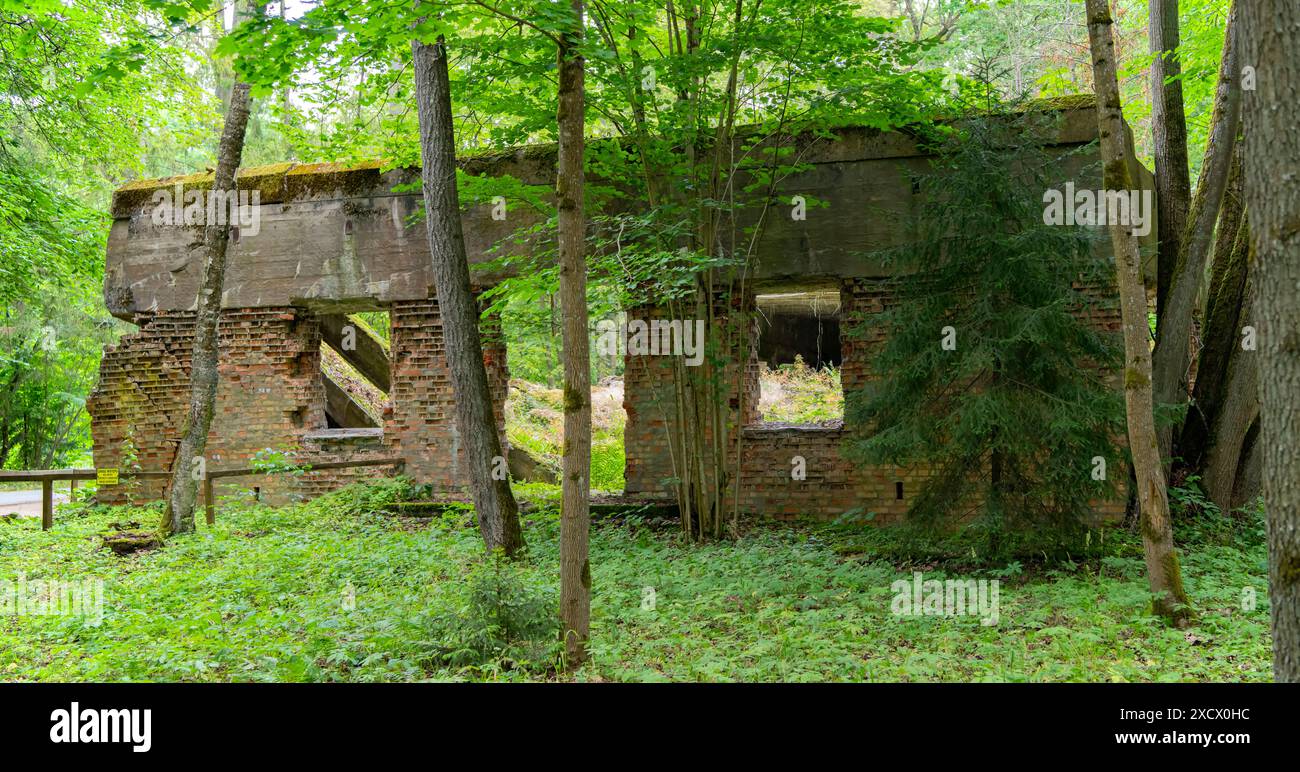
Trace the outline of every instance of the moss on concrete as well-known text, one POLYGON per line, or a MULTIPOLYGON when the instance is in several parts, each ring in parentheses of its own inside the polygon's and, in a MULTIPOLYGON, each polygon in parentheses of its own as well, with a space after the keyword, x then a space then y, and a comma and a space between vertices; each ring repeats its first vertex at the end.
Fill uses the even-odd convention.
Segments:
MULTIPOLYGON (((241 169, 236 177, 239 190, 257 191, 261 203, 274 203, 331 194, 354 195, 371 190, 378 184, 383 162, 376 160, 352 164, 330 163, 303 164, 285 162, 241 169)), ((184 175, 136 181, 123 186, 113 193, 112 212, 115 217, 126 216, 132 211, 151 202, 155 191, 174 188, 179 183, 182 193, 193 190, 211 190, 214 177, 212 170, 184 175)))
MULTIPOLYGON (((383 160, 369 160, 356 163, 303 163, 286 162, 242 169, 237 176, 240 190, 258 191, 261 203, 279 203, 331 195, 352 196, 363 195, 376 189, 387 166, 383 160)), ((184 175, 135 181, 118 188, 113 194, 112 215, 123 218, 151 201, 155 191, 172 188, 179 183, 183 191, 211 189, 214 174, 211 170, 184 175)), ((556 143, 542 143, 464 155, 457 161, 466 172, 473 174, 491 173, 494 168, 504 164, 524 162, 554 164, 557 152, 556 143)), ((1061 112, 1096 108, 1096 98, 1089 93, 1036 100, 1024 104, 1012 112, 1051 111, 1061 112)), ((418 181, 418 169, 405 169, 413 181, 418 181)), ((744 136, 750 127, 737 127, 737 135, 744 136)), ((827 125, 824 129, 846 129, 854 127, 827 125)), ((898 132, 908 133, 907 127, 899 127, 898 132)))

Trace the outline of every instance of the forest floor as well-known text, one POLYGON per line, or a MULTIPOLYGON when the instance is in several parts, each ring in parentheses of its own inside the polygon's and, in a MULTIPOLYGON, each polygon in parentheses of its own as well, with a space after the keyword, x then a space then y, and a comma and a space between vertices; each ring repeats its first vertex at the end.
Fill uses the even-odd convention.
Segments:
POLYGON ((485 559, 471 512, 459 507, 423 520, 387 514, 393 503, 419 494, 402 481, 379 481, 290 506, 269 507, 244 499, 222 499, 216 526, 174 538, 161 548, 120 557, 103 547, 102 534, 134 523, 154 524, 159 510, 62 506, 48 533, 31 520, 0 521, 0 680, 407 681, 434 679, 629 681, 665 680, 716 681, 1263 681, 1271 678, 1263 524, 1181 522, 1177 535, 1197 622, 1187 630, 1172 630, 1150 616, 1140 542, 1128 530, 1112 526, 1092 540, 1095 554, 1077 559, 978 567, 957 557, 930 561, 903 556, 889 529, 857 525, 743 521, 739 538, 701 545, 684 542, 675 522, 625 516, 597 521, 592 531, 592 662, 571 675, 557 674, 554 614, 558 587, 558 523, 552 487, 519 486, 537 506, 526 517, 527 558, 515 564, 485 559), (989 617, 898 615, 897 581, 910 585, 917 571, 926 578, 998 581, 997 624, 983 624, 989 617), (37 598, 71 586, 101 600, 66 615, 40 615, 37 598))

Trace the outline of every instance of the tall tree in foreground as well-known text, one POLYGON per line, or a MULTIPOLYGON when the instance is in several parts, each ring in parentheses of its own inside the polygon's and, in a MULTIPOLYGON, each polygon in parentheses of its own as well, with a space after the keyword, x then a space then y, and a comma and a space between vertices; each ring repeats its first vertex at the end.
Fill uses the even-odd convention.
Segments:
MULTIPOLYGON (((1142 278, 1138 239, 1131 224, 1110 223, 1110 227, 1121 306, 1125 352, 1124 382, 1129 445, 1136 475, 1141 531, 1154 611, 1174 624, 1185 625, 1190 611, 1172 535, 1168 497, 1153 414, 1152 374, 1146 294, 1142 278)), ((1111 191, 1127 191, 1133 187, 1127 164, 1129 152, 1118 86, 1116 54, 1112 34, 1112 18, 1107 0, 1086 0, 1087 22, 1097 103, 1104 188, 1111 191)))
MULTIPOLYGON (((218 382, 218 331, 230 233, 230 217, 215 217, 216 222, 207 222, 203 228, 204 264, 197 300, 190 374, 190 399, 182 437, 172 465, 170 490, 163 522, 164 533, 187 533, 195 530, 194 513, 198 478, 193 474, 194 460, 204 453, 213 416, 218 382)), ((208 195, 237 201, 235 175, 241 163, 250 108, 250 85, 240 77, 232 87, 219 146, 213 183, 208 195)), ((253 13, 261 14, 262 6, 254 1, 253 13)), ((213 213, 223 207, 207 206, 208 213, 213 213)))
POLYGON ((412 41, 416 95, 418 110, 427 237, 432 258, 432 272, 444 334, 445 349, 456 406, 457 427, 469 469, 470 486, 482 536, 488 551, 500 549, 511 557, 524 546, 517 507, 507 475, 494 475, 494 471, 505 468, 481 346, 478 309, 471 287, 469 266, 463 235, 457 186, 449 75, 445 40, 440 36, 432 46, 417 39, 412 41))
POLYGON ((1243 63, 1257 74, 1257 89, 1245 97, 1245 195, 1256 259, 1255 310, 1260 325, 1259 372, 1261 403, 1260 447, 1263 454, 1264 497, 1269 521, 1269 593, 1272 619, 1275 680, 1300 682, 1300 444, 1295 440, 1300 434, 1300 221, 1296 212, 1300 209, 1300 5, 1291 0, 1241 0, 1243 63))
POLYGON ((585 661, 589 628, 591 577, 588 555, 591 430, 590 375, 586 275, 584 197, 584 124, 585 120, 584 61, 581 51, 584 7, 582 0, 571 0, 569 25, 558 37, 558 162, 556 192, 558 215, 559 292, 562 316, 564 419, 561 539, 561 621, 567 665, 575 668, 585 661))

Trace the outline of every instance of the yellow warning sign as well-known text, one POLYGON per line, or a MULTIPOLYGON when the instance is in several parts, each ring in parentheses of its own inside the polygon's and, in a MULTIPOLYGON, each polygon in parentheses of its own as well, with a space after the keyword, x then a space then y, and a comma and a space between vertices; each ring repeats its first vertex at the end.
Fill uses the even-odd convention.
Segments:
POLYGON ((119 484, 119 470, 115 468, 101 468, 96 470, 97 476, 97 484, 101 486, 109 486, 119 484))

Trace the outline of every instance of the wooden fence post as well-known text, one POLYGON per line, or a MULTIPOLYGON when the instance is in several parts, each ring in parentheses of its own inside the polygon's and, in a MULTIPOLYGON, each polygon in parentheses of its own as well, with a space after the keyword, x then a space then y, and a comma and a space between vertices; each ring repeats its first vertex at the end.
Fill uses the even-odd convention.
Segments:
POLYGON ((215 525, 214 491, 212 478, 209 476, 205 476, 203 487, 203 491, 205 506, 205 517, 207 525, 215 525))
POLYGON ((42 479, 42 511, 41 520, 42 530, 48 530, 52 527, 53 521, 53 478, 42 479))

